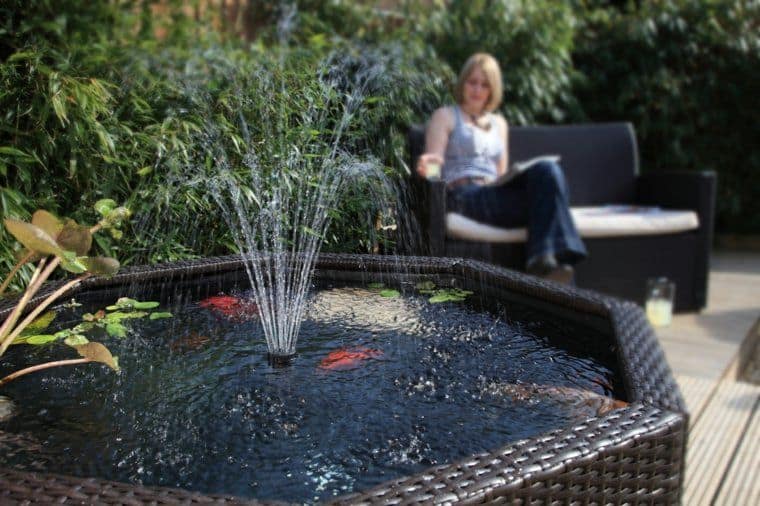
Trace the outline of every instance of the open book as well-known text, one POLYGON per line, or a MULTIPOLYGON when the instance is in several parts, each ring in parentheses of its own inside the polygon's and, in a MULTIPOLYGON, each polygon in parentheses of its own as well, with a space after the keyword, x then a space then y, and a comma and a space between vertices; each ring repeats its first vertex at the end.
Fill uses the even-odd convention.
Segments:
POLYGON ((558 163, 560 159, 560 155, 542 155, 526 160, 512 163, 506 173, 501 175, 488 185, 498 185, 506 183, 532 166, 540 162, 547 162, 558 163))

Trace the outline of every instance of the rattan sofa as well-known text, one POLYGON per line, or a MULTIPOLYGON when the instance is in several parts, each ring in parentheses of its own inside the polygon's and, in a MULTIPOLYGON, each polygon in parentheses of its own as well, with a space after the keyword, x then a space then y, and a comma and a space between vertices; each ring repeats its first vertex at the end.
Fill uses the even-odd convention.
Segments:
MULTIPOLYGON (((664 276, 676 282, 675 311, 701 310, 707 302, 709 257, 713 231, 716 181, 715 173, 706 171, 672 171, 640 174, 637 142, 631 123, 601 123, 553 126, 510 127, 510 160, 519 161, 546 154, 558 154, 570 188, 572 207, 619 205, 631 209, 648 209, 676 214, 670 210, 692 211, 695 223, 691 229, 666 232, 613 232, 601 237, 583 236, 590 257, 576 266, 576 285, 642 303, 647 279, 664 276)), ((463 238, 452 232, 452 214, 446 210, 445 183, 427 181, 417 176, 412 176, 415 213, 423 229, 427 248, 419 253, 437 256, 473 258, 516 269, 522 269, 525 263, 524 242, 493 242, 489 239, 463 238)), ((408 136, 411 167, 415 167, 417 159, 424 149, 424 127, 416 125, 410 129, 408 136)))

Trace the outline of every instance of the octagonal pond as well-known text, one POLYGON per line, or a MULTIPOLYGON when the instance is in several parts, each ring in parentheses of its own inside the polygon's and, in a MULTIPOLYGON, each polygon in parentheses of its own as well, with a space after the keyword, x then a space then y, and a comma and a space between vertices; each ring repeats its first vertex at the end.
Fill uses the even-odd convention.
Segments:
MULTIPOLYGON (((284 368, 269 362, 255 307, 241 282, 176 285, 169 296, 155 292, 173 318, 130 321, 126 337, 88 336, 107 345, 122 364, 120 375, 95 365, 46 371, 9 384, 5 391, 17 404, 17 414, 0 427, 8 438, 0 466, 27 471, 48 471, 141 484, 178 487, 201 492, 301 502, 324 501, 503 445, 577 423, 619 407, 625 395, 615 367, 615 352, 596 328, 552 319, 528 308, 505 304, 420 276, 410 280, 381 284, 319 280, 310 294, 309 310, 301 329, 297 356, 284 368)), ((37 362, 60 358, 69 351, 62 346, 45 346, 8 353, 0 374, 37 362)), ((57 323, 63 326, 113 300, 111 292, 78 293, 79 308, 58 307, 57 323)))

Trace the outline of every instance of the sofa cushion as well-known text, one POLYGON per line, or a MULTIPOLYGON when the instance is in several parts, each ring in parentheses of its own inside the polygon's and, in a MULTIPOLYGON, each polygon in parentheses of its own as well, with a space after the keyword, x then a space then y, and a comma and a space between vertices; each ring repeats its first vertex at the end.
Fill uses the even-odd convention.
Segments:
MULTIPOLYGON (((581 236, 586 238, 670 234, 697 229, 700 225, 695 211, 667 210, 654 207, 646 207, 626 205, 607 205, 605 206, 581 207, 570 208, 572 215, 581 236)), ((474 241, 503 243, 524 242, 528 236, 525 228, 505 229, 477 222, 460 214, 451 212, 446 215, 447 236, 451 238, 474 241)))

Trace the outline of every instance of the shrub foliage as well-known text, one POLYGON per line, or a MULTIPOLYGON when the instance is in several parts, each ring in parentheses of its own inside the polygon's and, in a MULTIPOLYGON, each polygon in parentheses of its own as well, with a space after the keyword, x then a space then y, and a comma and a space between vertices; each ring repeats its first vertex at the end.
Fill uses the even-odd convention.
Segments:
MULTIPOLYGON (((502 110, 511 123, 631 120, 639 135, 644 171, 675 168, 716 170, 719 174, 719 231, 752 233, 760 229, 758 185, 747 184, 760 169, 760 155, 753 149, 760 66, 759 4, 752 0, 661 0, 646 2, 610 2, 598 0, 452 0, 437 2, 398 1, 395 10, 379 10, 372 1, 298 0, 291 6, 264 0, 249 0, 236 21, 212 8, 189 10, 179 2, 87 2, 83 0, 11 0, 0 5, 0 211, 4 217, 28 219, 32 210, 42 207, 80 221, 92 221, 91 204, 103 197, 125 202, 135 213, 125 239, 100 238, 96 246, 103 255, 117 255, 126 264, 226 253, 233 244, 201 179, 212 176, 214 150, 222 150, 231 165, 239 164, 245 152, 273 139, 289 139, 286 129, 309 130, 302 112, 313 105, 313 79, 328 72, 336 93, 348 93, 363 78, 363 105, 347 127, 339 148, 379 161, 400 187, 409 170, 404 149, 407 125, 424 120, 437 106, 452 101, 449 94, 460 64, 475 50, 493 53, 504 67, 505 100, 502 110)), ((365 188, 352 188, 334 215, 326 249, 363 252, 377 248, 377 237, 361 223, 402 221, 407 213, 384 192, 368 200, 365 188)), ((12 238, 0 234, 0 267, 15 264, 12 238)), ((330 130, 343 111, 327 108, 321 129, 330 130)), ((249 184, 240 170, 241 185, 249 184)))

